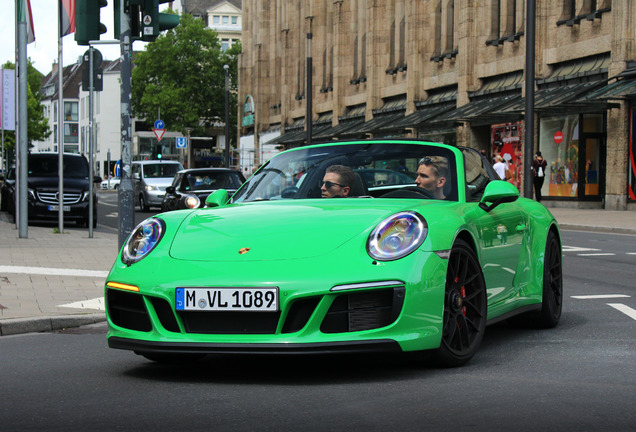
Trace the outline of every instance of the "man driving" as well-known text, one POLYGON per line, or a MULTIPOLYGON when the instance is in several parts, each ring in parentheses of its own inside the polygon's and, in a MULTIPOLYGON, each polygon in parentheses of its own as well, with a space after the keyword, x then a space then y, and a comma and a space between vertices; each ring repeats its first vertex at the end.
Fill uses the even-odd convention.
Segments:
POLYGON ((355 174, 351 168, 343 165, 333 165, 328 167, 321 183, 321 194, 322 198, 328 198, 347 197, 351 191, 351 189, 355 180, 355 174))

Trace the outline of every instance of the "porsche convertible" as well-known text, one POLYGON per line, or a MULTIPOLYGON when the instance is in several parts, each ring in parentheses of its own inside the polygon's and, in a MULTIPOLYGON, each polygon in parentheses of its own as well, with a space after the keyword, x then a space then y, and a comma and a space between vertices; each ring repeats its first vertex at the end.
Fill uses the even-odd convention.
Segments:
POLYGON ((225 189, 218 190, 208 197, 204 208, 172 211, 156 215, 140 223, 128 237, 107 278, 105 292, 109 347, 133 351, 154 361, 193 360, 212 353, 247 353, 290 354, 370 352, 428 352, 441 366, 462 366, 477 353, 487 325, 507 319, 521 320, 539 328, 554 328, 560 320, 563 299, 561 239, 557 221, 542 204, 520 196, 515 186, 499 178, 488 161, 475 150, 413 140, 372 140, 328 143, 287 150, 270 159, 230 197, 225 189), (337 199, 323 197, 325 188, 344 186, 329 177, 332 166, 346 167, 353 177, 345 195, 337 199), (434 194, 425 185, 433 178, 439 188, 434 194), (382 181, 362 181, 370 172, 382 181), (413 183, 402 180, 410 174, 413 183))

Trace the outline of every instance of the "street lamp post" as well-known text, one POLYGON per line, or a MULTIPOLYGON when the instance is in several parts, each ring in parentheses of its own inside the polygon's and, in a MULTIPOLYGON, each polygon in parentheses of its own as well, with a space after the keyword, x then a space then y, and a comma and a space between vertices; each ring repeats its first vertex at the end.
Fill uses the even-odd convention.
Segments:
POLYGON ((225 167, 228 168, 230 167, 230 148, 229 125, 229 65, 225 64, 223 67, 225 71, 225 167))

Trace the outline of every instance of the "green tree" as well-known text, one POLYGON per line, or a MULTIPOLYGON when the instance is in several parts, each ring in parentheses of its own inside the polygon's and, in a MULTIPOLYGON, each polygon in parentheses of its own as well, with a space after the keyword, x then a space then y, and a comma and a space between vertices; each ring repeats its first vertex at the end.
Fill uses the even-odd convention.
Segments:
MULTIPOLYGON (((33 66, 30 57, 27 62, 27 131, 29 147, 32 147, 32 141, 41 141, 49 137, 51 133, 49 126, 48 121, 44 116, 44 111, 41 99, 40 91, 43 75, 33 66)), ((12 156, 15 150, 15 135, 14 131, 5 131, 5 139, 4 146, 8 156, 8 160, 12 160, 12 156)), ((3 65, 3 69, 15 69, 15 64, 8 62, 3 65)))
MULTIPOLYGON (((155 120, 159 112, 168 129, 185 133, 186 128, 193 128, 193 134, 203 136, 214 123, 223 122, 225 117, 225 64, 229 65, 231 89, 230 108, 230 125, 236 125, 236 94, 238 79, 237 59, 240 52, 240 43, 225 52, 222 52, 217 33, 206 26, 203 21, 188 14, 183 14, 177 27, 161 35, 153 42, 148 44, 144 52, 135 53, 132 75, 132 112, 135 117, 155 120)), ((235 127, 231 127, 235 135, 235 127)))

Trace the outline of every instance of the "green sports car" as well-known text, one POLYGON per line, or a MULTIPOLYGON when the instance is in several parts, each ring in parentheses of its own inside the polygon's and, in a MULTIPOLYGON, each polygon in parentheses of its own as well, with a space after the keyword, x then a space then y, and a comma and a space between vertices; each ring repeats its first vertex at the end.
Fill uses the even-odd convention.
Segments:
POLYGON ((557 326, 562 310, 562 258, 560 234, 556 220, 542 204, 522 197, 513 185, 499 179, 488 161, 473 149, 409 140, 372 140, 321 144, 284 151, 263 165, 231 198, 221 189, 206 198, 206 208, 168 212, 149 218, 137 226, 126 241, 105 282, 109 347, 130 350, 156 361, 195 359, 211 353, 275 353, 396 352, 429 351, 442 366, 460 366, 471 359, 481 344, 487 324, 514 317, 545 328, 557 326), (415 180, 408 185, 403 180, 407 174, 415 180), (376 175, 374 183, 361 180, 376 175))

